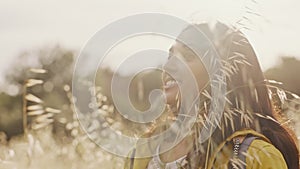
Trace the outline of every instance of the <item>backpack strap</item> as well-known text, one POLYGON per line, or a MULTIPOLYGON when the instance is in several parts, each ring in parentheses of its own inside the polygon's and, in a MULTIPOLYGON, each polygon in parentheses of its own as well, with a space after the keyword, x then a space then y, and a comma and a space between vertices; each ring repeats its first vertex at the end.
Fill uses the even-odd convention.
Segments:
POLYGON ((133 169, 135 158, 136 149, 133 149, 133 151, 130 158, 130 168, 128 169, 133 169))
MULTIPOLYGON (((238 159, 246 164, 246 158, 245 154, 248 150, 249 147, 254 140, 258 138, 259 137, 251 136, 247 136, 243 141, 240 146, 238 152, 238 159)), ((244 166, 240 169, 246 169, 246 166, 245 165, 241 165, 244 166)), ((231 163, 231 165, 232 167, 230 168, 234 169, 232 165, 231 163)))

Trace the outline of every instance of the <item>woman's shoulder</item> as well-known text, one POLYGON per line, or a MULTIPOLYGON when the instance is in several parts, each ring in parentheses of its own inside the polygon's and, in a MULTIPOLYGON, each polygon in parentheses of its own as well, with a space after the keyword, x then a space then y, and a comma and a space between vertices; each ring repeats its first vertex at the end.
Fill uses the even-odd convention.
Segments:
POLYGON ((246 157, 247 169, 249 168, 256 169, 262 169, 266 168, 271 169, 279 168, 283 169, 287 169, 287 166, 283 156, 279 150, 273 145, 269 142, 265 140, 261 139, 255 139, 250 145, 246 154, 245 153, 246 157))

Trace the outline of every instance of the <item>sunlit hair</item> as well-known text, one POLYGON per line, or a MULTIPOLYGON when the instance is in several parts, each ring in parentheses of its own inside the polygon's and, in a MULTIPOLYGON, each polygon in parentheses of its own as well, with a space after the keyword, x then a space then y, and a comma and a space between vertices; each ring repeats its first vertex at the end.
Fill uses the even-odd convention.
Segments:
MULTIPOLYGON (((213 150, 223 141, 237 131, 245 129, 252 129, 266 136, 271 142, 283 155, 289 169, 299 169, 299 154, 294 135, 288 128, 289 127, 280 124, 280 118, 275 110, 271 99, 269 95, 268 85, 258 62, 258 60, 253 48, 245 36, 238 30, 229 27, 221 23, 218 23, 212 27, 207 24, 202 24, 194 25, 204 33, 212 41, 215 46, 217 51, 223 60, 224 71, 227 78, 227 103, 219 126, 211 136, 210 143, 206 142, 200 146, 201 148, 194 150, 188 156, 190 168, 200 167, 204 167, 213 150)), ((195 142, 195 148, 197 144, 197 139, 195 142)), ((185 34, 185 30, 181 33, 181 34, 185 34)))

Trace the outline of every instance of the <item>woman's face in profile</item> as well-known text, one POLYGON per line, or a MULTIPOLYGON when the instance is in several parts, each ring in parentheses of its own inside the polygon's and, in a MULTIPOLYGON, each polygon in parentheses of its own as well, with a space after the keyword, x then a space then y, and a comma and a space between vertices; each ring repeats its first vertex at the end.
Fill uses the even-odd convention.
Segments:
POLYGON ((163 88, 166 98, 166 102, 170 107, 174 108, 177 104, 178 101, 181 101, 180 94, 180 88, 185 87, 189 87, 189 83, 193 83, 193 81, 184 83, 188 85, 182 85, 186 79, 185 77, 191 74, 194 79, 197 83, 199 93, 205 87, 209 80, 208 74, 205 68, 200 59, 191 49, 179 42, 177 42, 169 49, 169 57, 167 61, 163 67, 164 71, 162 79, 163 81, 163 88), (190 71, 185 71, 187 69, 190 71))

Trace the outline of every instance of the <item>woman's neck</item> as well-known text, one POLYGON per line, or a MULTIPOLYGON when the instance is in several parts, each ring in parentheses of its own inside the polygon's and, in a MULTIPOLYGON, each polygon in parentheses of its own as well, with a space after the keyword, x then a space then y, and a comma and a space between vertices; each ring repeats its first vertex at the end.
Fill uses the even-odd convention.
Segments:
MULTIPOLYGON (((193 147, 192 136, 187 136, 175 146, 171 149, 165 152, 160 155, 160 158, 163 163, 167 163, 175 161, 180 158, 184 157, 186 155, 191 151, 193 147)), ((167 147, 171 144, 169 142, 165 142, 159 146, 162 147, 160 148, 167 147)))

